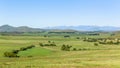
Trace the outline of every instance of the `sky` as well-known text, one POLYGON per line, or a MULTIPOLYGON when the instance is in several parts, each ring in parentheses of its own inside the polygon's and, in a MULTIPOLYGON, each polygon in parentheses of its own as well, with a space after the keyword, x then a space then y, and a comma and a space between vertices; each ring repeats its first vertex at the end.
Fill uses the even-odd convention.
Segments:
POLYGON ((106 26, 115 26, 119 27, 120 25, 120 0, 0 0, 0 26, 3 25, 8 24, 14 26, 27 26, 40 28, 45 27, 62 26, 72 26, 85 25, 89 25, 106 26))

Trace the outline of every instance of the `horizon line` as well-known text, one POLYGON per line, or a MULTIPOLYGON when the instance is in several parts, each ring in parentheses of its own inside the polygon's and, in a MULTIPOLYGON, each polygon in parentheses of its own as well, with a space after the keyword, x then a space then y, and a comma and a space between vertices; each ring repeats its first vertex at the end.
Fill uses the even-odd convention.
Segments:
MULTIPOLYGON (((43 28, 47 28, 60 27, 72 27, 85 26, 89 26, 92 27, 90 26, 97 27, 120 27, 118 26, 113 26, 101 25, 58 25, 60 26, 56 25, 58 26, 51 26, 41 27, 43 28)), ((38 27, 34 27, 26 25, 21 25, 23 26, 19 25, 21 26, 16 26, 8 24, 2 24, 4 25, 0 25, 0 27, 3 26, 8 25, 6 26, 19 27, 29 27, 36 28, 40 28, 38 27)))

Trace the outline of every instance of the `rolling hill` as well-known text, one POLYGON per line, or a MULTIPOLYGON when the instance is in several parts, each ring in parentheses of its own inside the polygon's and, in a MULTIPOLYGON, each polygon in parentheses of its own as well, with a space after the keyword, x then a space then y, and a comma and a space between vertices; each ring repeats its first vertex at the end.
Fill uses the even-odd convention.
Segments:
POLYGON ((44 30, 44 29, 37 28, 33 28, 25 26, 15 27, 8 25, 2 25, 4 26, 0 26, 0 32, 40 32, 44 30))
POLYGON ((83 25, 79 26, 61 26, 51 27, 41 28, 43 29, 39 28, 33 28, 25 26, 15 27, 8 25, 3 25, 1 26, 0 27, 0 32, 36 32, 49 31, 69 31, 67 30, 72 31, 70 30, 75 31, 120 31, 120 27, 106 26, 81 26, 83 25))
POLYGON ((81 31, 119 31, 120 29, 120 27, 108 26, 87 26, 81 25, 79 26, 61 26, 51 27, 47 27, 47 29, 60 29, 64 30, 65 29, 69 29, 81 31))

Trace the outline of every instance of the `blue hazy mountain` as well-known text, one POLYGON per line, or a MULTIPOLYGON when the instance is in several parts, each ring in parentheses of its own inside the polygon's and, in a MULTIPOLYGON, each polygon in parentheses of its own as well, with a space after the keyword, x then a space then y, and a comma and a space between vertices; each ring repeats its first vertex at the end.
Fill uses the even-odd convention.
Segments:
POLYGON ((61 30, 71 30, 84 31, 120 31, 120 27, 106 26, 82 26, 84 25, 78 26, 61 26, 51 27, 41 28, 43 29, 39 28, 34 28, 25 26, 15 27, 8 25, 3 25, 1 26, 0 27, 0 32, 38 32, 45 31, 58 30, 58 31, 61 30))
POLYGON ((25 26, 15 27, 8 25, 3 25, 1 26, 0 27, 0 32, 39 32, 43 31, 43 29, 37 28, 33 28, 25 26))
POLYGON ((120 27, 108 26, 86 26, 82 25, 80 26, 61 26, 51 27, 47 27, 47 29, 60 29, 64 30, 65 29, 69 29, 81 31, 119 31, 120 29, 120 27))

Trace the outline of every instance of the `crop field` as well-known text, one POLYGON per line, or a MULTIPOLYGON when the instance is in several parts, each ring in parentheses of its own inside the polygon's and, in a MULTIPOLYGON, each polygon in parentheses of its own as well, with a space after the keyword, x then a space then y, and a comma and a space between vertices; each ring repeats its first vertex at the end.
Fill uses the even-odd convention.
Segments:
MULTIPOLYGON (((66 37, 60 36, 53 35, 48 37, 40 36, 0 36, 0 68, 120 68, 120 44, 100 44, 97 42, 91 42, 83 41, 82 37, 84 37, 86 36, 82 36, 78 35, 73 35, 69 37, 64 38, 66 37), (20 48, 30 46, 30 45, 34 45, 36 47, 33 47, 33 48, 21 51, 19 51, 17 55, 20 57, 5 57, 4 54, 5 52, 9 52, 13 50, 20 50, 20 48), (67 45, 72 46, 68 51, 62 50, 61 51, 61 47, 64 45, 67 45), (54 46, 40 46, 40 43, 44 44, 48 44, 53 43, 56 45, 54 46), (78 39, 75 37, 79 37, 78 39), (95 44, 96 43, 98 44, 95 44)), ((100 36, 87 36, 86 37, 93 38, 100 38, 111 37, 108 35, 102 35, 100 36)))

